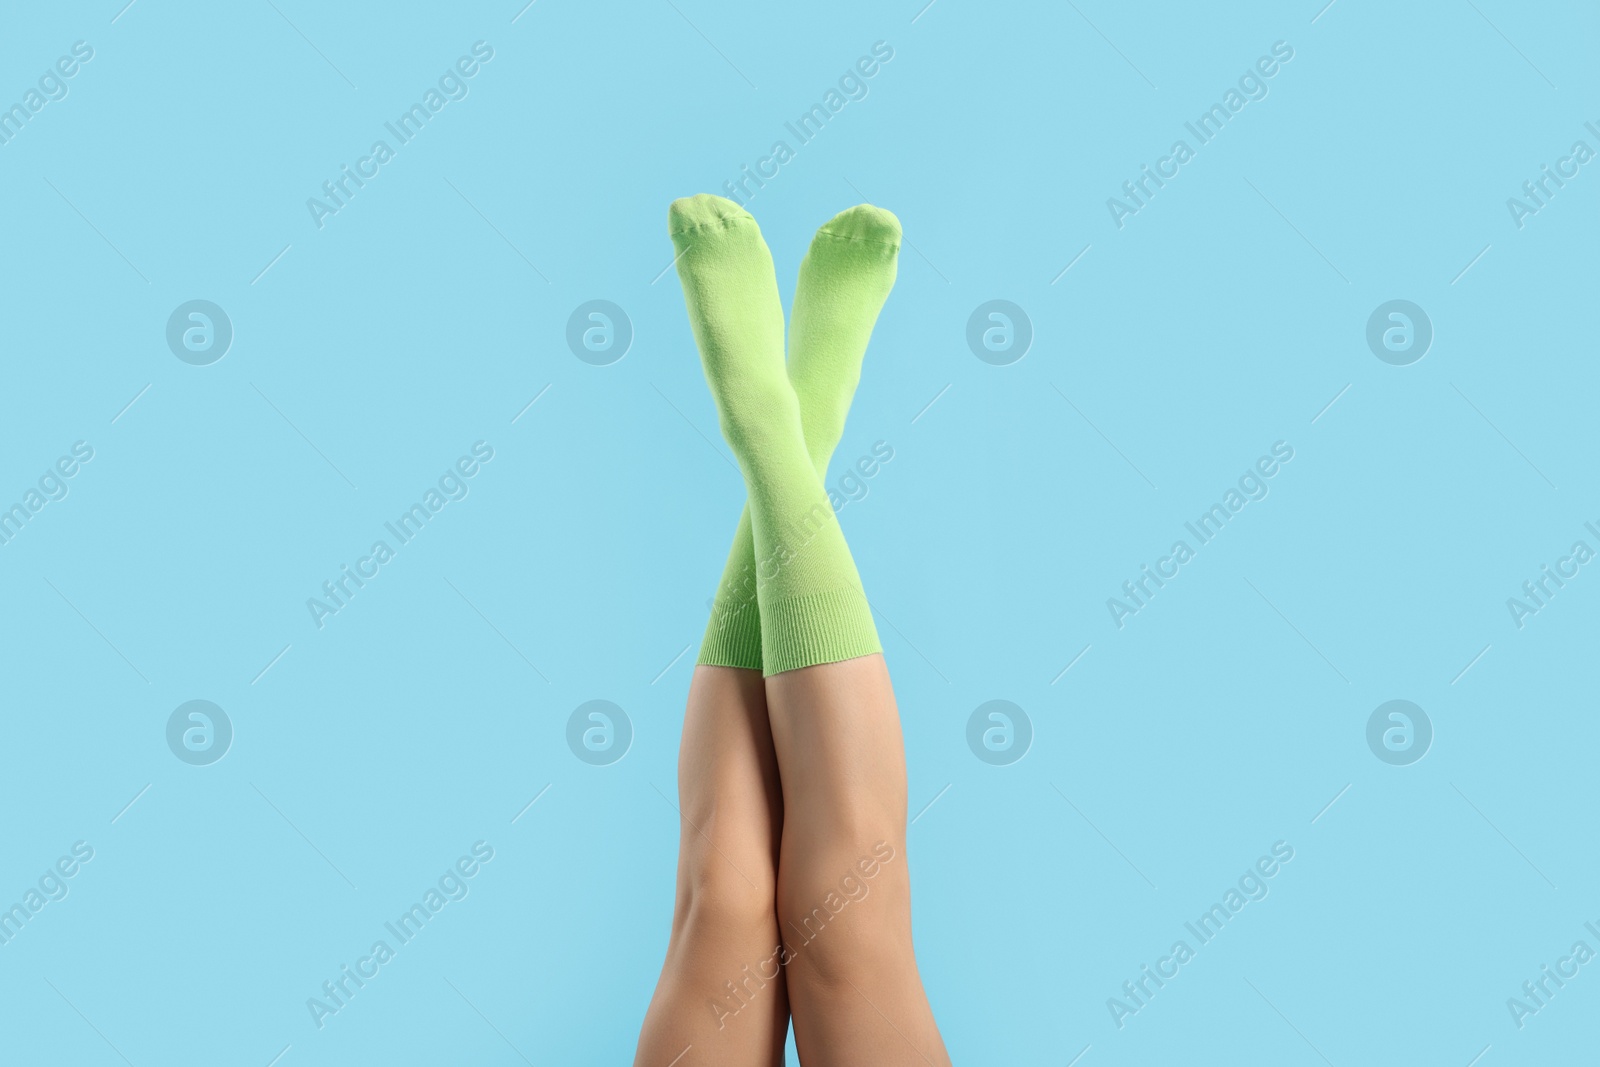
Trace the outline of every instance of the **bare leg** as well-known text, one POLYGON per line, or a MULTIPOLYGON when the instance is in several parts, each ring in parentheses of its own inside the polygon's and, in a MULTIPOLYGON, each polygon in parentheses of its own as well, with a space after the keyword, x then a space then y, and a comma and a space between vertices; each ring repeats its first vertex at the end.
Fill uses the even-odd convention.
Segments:
POLYGON ((675 912, 665 963, 640 1036, 634 1067, 781 1067, 789 1017, 784 975, 776 954, 779 941, 774 901, 782 802, 761 672, 703 665, 696 667, 688 699, 679 760, 680 844, 675 912))
POLYGON ((807 1067, 924 1067, 950 1064, 917 971, 912 944, 909 876, 905 852, 907 797, 901 728, 887 669, 881 653, 777 674, 765 679, 772 735, 781 774, 784 811, 777 891, 777 911, 792 959, 786 969, 798 1051, 807 1067))

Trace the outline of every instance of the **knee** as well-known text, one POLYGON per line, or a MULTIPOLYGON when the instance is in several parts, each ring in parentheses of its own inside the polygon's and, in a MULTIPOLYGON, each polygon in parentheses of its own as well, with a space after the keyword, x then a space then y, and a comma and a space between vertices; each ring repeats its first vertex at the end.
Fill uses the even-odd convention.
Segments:
POLYGON ((834 850, 830 859, 812 860, 802 864, 786 864, 778 890, 777 911, 781 932, 799 970, 811 979, 830 982, 866 980, 883 960, 897 958, 909 942, 910 926, 909 885, 902 848, 881 842, 861 856, 834 850))
POLYGON ((852 985, 861 988, 871 985, 889 962, 900 959, 902 943, 896 924, 867 913, 875 905, 887 903, 880 899, 869 899, 859 907, 853 903, 834 913, 825 902, 809 908, 780 905, 781 930, 790 982, 800 981, 813 988, 846 989, 852 985))
POLYGON ((763 858, 731 857, 708 847, 688 859, 682 876, 674 923, 680 927, 737 933, 774 930, 776 926, 776 872, 771 861, 763 858))

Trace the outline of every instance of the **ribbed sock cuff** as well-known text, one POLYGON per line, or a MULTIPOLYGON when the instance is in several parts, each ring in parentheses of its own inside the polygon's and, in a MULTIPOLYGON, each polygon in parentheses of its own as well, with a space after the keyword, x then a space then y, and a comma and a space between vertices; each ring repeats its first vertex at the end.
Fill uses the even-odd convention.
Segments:
POLYGON ((697 664, 759 670, 763 668, 761 625, 757 602, 753 599, 729 612, 722 612, 714 608, 704 636, 697 660, 697 664))
POLYGON ((882 651, 867 600, 860 590, 846 588, 763 604, 760 630, 764 677, 812 665, 846 660, 882 651))

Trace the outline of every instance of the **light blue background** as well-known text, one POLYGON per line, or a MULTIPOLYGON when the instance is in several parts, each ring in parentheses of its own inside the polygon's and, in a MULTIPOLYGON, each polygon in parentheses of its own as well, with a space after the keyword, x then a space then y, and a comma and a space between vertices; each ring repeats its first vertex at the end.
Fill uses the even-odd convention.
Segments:
POLYGON ((1580 3, 1016 4, 827 3, 773 7, 705 0, 379 5, 110 3, 11 5, 0 47, 0 101, 10 103, 80 39, 95 56, 0 152, 4 381, 0 416, 0 504, 10 505, 79 439, 95 456, 0 552, 4 671, 0 903, 11 903, 79 839, 95 856, 0 953, 1 1060, 82 1064, 627 1063, 666 945, 676 847, 675 760, 686 682, 744 491, 721 443, 670 264, 666 203, 733 179, 880 39, 895 57, 752 201, 786 295, 814 227, 861 198, 896 211, 908 238, 831 479, 882 439, 896 455, 840 515, 876 609, 906 727, 918 959, 954 1061, 966 1064, 1539 1064, 1591 1062, 1600 1032, 1600 962, 1518 1029, 1505 1003, 1600 921, 1594 682, 1600 575, 1591 564, 1520 630, 1505 602, 1600 520, 1593 312, 1600 163, 1591 163, 1520 230, 1505 203, 1600 121, 1596 9, 1580 3), (495 858, 343 1011, 316 1028, 305 1003, 478 840, 495 858), (312 624, 306 602, 480 439, 495 459, 325 627, 312 624), (1280 439, 1295 459, 1120 631, 1105 603, 1280 439), (305 203, 480 39, 495 58, 321 230, 305 203), (1280 39, 1295 58, 1121 230, 1105 203, 1280 39), (1106 1004, 1278 840, 1296 858, 1121 1030, 1106 1004), (191 367, 166 348, 168 314, 197 297, 225 307, 236 337, 220 363, 191 367), (191 698, 223 706, 237 734, 221 762, 194 768, 166 748, 167 716, 191 698), (1366 747, 1367 716, 1394 697, 1425 708, 1437 735, 1420 763, 1391 767, 1366 747), (1391 367, 1366 348, 1368 314, 1396 297, 1424 307, 1436 336, 1420 363, 1391 367), (1024 307, 1036 337, 1019 363, 992 367, 966 348, 968 314, 996 297, 1024 307), (1036 731, 1025 759, 991 767, 967 749, 966 718, 988 699, 1016 701, 1036 731), (636 333, 625 359, 593 367, 566 348, 567 316, 591 298, 619 303, 636 333), (623 706, 636 734, 620 762, 591 767, 566 747, 567 716, 591 698, 623 706))

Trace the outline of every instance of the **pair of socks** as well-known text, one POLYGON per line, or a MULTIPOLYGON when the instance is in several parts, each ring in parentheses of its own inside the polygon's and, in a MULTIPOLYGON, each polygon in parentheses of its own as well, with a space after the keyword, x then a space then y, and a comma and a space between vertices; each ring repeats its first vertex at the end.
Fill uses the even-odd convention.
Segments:
POLYGON ((673 202, 669 210, 669 228, 688 313, 725 438, 739 463, 748 494, 697 662, 704 664, 762 670, 765 676, 882 651, 856 568, 824 487, 828 462, 841 437, 872 328, 895 279, 901 229, 893 214, 866 204, 847 209, 819 229, 800 268, 785 355, 784 317, 771 256, 753 217, 728 199, 703 194, 673 202))

